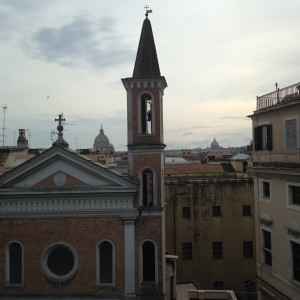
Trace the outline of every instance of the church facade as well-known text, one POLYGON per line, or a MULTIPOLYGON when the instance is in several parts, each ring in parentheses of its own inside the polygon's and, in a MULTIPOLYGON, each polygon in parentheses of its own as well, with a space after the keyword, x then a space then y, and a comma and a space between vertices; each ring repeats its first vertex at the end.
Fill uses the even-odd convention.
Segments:
POLYGON ((150 21, 147 14, 143 24, 134 70, 132 77, 122 79, 127 95, 129 176, 127 177, 112 171, 100 164, 87 159, 71 151, 62 136, 47 150, 15 168, 0 176, 0 249, 1 253, 0 268, 0 299, 14 298, 37 299, 164 299, 166 291, 165 269, 164 198, 164 162, 163 117, 162 110, 164 89, 167 85, 165 78, 160 73, 154 40, 150 21))

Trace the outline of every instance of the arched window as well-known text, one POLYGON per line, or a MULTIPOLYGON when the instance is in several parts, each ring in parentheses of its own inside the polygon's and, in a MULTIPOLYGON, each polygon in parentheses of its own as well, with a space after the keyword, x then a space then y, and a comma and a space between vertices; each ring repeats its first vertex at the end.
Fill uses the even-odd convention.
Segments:
POLYGON ((149 169, 145 169, 142 173, 142 192, 143 202, 142 202, 144 207, 151 207, 154 205, 153 192, 154 185, 153 182, 153 172, 149 169))
POLYGON ((150 241, 147 241, 143 243, 142 248, 142 269, 143 267, 142 276, 142 282, 155 282, 156 274, 156 262, 155 247, 154 243, 150 241))
POLYGON ((7 246, 6 253, 6 283, 9 285, 16 285, 18 286, 23 284, 23 248, 21 244, 17 242, 12 242, 7 246))
POLYGON ((100 285, 114 285, 115 281, 114 276, 115 278, 114 267, 115 262, 114 253, 114 248, 113 244, 109 241, 103 241, 98 244, 97 251, 97 284, 100 285))
POLYGON ((151 134, 152 132, 152 114, 153 116, 152 107, 152 99, 150 94, 146 93, 143 93, 141 97, 141 103, 140 107, 141 111, 141 133, 144 134, 151 134))

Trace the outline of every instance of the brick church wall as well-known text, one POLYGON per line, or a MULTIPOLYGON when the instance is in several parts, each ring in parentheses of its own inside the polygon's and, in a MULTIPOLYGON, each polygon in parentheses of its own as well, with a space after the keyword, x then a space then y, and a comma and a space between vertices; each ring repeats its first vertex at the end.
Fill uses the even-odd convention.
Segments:
MULTIPOLYGON (((19 295, 29 295, 33 294, 48 295, 69 295, 80 296, 80 294, 89 295, 105 294, 109 295, 115 293, 122 295, 124 287, 124 246, 123 221, 119 218, 85 218, 42 219, 12 220, 0 220, 0 233, 1 237, 0 244, 0 251, 1 255, 0 266, 1 271, 5 269, 5 249, 7 244, 12 241, 18 241, 23 245, 24 253, 24 289, 19 291, 19 295), (60 285, 48 281, 41 271, 41 258, 44 251, 49 245, 60 242, 67 243, 73 247, 76 251, 79 259, 79 268, 76 276, 70 282, 60 285), (115 245, 116 271, 116 292, 109 289, 101 289, 97 290, 95 287, 96 279, 96 250, 97 244, 102 240, 110 240, 115 245)), ((10 290, 5 290, 3 284, 5 281, 4 276, 4 272, 0 272, 0 291, 1 295, 9 294, 10 290)))

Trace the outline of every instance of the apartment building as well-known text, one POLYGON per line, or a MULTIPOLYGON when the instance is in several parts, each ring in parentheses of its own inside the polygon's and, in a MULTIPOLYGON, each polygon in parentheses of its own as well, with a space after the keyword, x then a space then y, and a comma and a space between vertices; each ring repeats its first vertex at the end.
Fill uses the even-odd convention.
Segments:
POLYGON ((254 181, 255 219, 256 241, 256 271, 258 291, 258 299, 268 300, 272 299, 293 300, 300 299, 300 148, 300 99, 299 90, 300 82, 281 89, 276 86, 276 90, 257 98, 257 106, 253 114, 249 116, 252 120, 254 142, 253 163, 252 173, 254 181))
POLYGON ((166 224, 166 249, 169 254, 178 255, 177 266, 177 282, 186 282, 195 280, 200 288, 214 290, 233 289, 236 295, 248 299, 255 299, 255 244, 254 221, 253 183, 251 178, 242 177, 237 178, 234 170, 228 173, 222 164, 170 164, 165 166, 166 224))

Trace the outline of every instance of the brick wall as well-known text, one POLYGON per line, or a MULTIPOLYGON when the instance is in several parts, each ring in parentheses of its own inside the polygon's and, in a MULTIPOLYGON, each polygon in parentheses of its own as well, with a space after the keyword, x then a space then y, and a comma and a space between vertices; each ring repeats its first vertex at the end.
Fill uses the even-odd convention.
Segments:
POLYGON ((119 218, 68 218, 64 219, 54 219, 2 220, 0 223, 0 251, 1 255, 0 266, 0 295, 7 295, 17 291, 4 288, 5 248, 8 243, 14 240, 20 242, 24 248, 24 289, 18 292, 21 295, 29 295, 33 294, 48 295, 72 295, 76 296, 81 295, 100 295, 116 293, 122 295, 124 287, 124 252, 123 243, 124 239, 123 228, 123 221, 119 218), (69 282, 60 286, 48 281, 41 271, 41 267, 40 263, 43 252, 50 245, 58 242, 68 243, 76 250, 79 260, 79 267, 76 277, 69 282), (95 290, 96 276, 96 246, 102 239, 107 239, 113 242, 115 246, 116 266, 116 292, 109 289, 101 290, 95 290))

